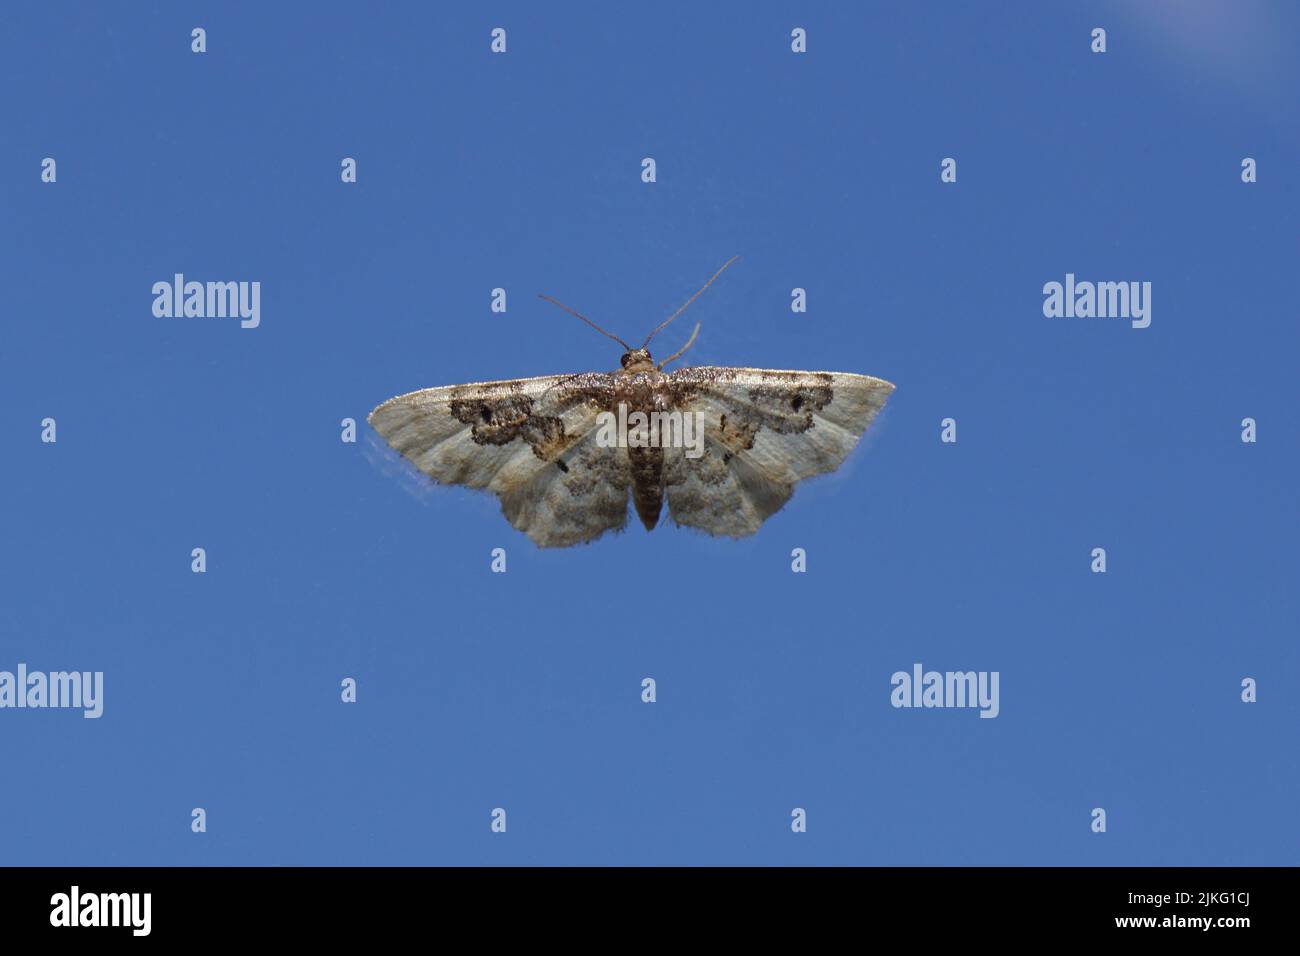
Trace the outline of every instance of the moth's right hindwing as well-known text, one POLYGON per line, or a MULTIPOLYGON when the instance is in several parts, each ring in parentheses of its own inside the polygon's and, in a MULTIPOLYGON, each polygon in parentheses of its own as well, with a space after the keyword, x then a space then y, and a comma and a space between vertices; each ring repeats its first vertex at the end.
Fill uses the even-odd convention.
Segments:
POLYGON ((597 429, 593 428, 547 467, 536 472, 533 478, 501 496, 503 512, 512 525, 525 533, 540 547, 561 547, 592 540, 609 530, 623 530, 628 520, 629 487, 632 479, 626 449, 600 446, 597 441, 597 429))

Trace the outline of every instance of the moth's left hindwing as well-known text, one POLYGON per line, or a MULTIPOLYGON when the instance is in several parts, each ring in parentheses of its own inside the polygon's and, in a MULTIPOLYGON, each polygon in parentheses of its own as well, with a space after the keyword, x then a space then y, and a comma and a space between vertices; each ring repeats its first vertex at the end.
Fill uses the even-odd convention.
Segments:
POLYGON ((551 376, 424 389, 388 400, 371 413, 367 421, 394 448, 434 481, 490 490, 500 498, 506 518, 541 547, 563 546, 589 540, 626 523, 629 476, 625 453, 597 447, 595 439, 598 413, 613 404, 614 380, 610 374, 586 373, 577 375, 551 376))

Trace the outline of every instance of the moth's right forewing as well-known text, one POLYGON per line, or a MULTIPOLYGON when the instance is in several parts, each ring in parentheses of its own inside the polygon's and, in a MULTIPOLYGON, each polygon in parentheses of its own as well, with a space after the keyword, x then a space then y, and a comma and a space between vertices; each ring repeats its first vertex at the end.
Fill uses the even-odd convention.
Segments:
POLYGON ((506 519, 542 547, 563 546, 589 540, 626 523, 628 483, 624 450, 599 448, 595 440, 599 412, 613 408, 614 378, 602 372, 431 388, 402 395, 381 404, 367 420, 388 443, 434 481, 488 490, 499 496, 506 519))
POLYGON ((594 425, 606 385, 597 374, 552 376, 430 388, 398 396, 375 408, 367 421, 392 447, 435 481, 498 491, 511 488, 584 436, 594 425))

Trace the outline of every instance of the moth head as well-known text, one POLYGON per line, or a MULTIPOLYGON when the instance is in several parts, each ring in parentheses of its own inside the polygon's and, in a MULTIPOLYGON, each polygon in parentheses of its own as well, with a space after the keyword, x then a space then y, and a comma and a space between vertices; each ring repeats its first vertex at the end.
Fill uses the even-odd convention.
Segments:
POLYGON ((620 360, 622 366, 625 370, 638 371, 651 369, 655 367, 648 348, 631 349, 624 353, 620 360))

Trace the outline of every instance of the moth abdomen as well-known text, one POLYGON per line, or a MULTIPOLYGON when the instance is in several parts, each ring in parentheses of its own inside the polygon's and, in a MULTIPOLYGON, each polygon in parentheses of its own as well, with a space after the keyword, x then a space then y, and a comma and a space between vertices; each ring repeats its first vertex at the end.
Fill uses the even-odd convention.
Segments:
POLYGON ((663 494, 663 473, 664 455, 662 447, 628 447, 628 452, 633 488, 633 498, 638 515, 648 531, 655 528, 662 510, 663 494))

